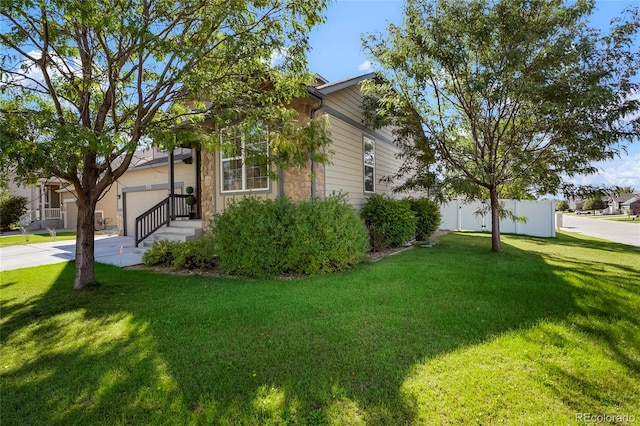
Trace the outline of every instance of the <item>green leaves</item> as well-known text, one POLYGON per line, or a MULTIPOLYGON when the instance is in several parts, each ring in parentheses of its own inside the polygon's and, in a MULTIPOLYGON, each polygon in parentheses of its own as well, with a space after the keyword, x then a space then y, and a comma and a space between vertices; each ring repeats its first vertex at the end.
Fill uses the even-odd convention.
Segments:
MULTIPOLYGON (((178 140, 196 145, 212 140, 215 132, 205 133, 203 124, 230 118, 272 116, 272 105, 285 105, 311 80, 305 66, 309 30, 323 20, 324 0, 83 0, 17 0, 2 2, 0 9, 0 98, 2 105, 0 166, 13 168, 23 180, 56 176, 71 182, 78 196, 80 210, 90 211, 107 188, 127 170, 135 150, 153 138, 160 145, 170 149, 178 140)), ((92 220, 88 217, 83 231, 93 229, 92 220)))
POLYGON ((638 37, 640 22, 637 8, 615 21, 609 35, 588 27, 588 17, 594 10, 594 1, 586 0, 566 4, 562 1, 522 0, 408 0, 402 27, 390 26, 387 35, 373 35, 365 39, 365 48, 382 68, 381 79, 367 88, 369 94, 379 96, 378 114, 395 123, 405 165, 395 179, 410 176, 401 189, 415 188, 434 181, 424 176, 437 175, 445 190, 475 198, 493 194, 508 194, 518 198, 558 191, 562 176, 593 172, 591 162, 611 158, 640 136, 640 104, 637 99, 640 56, 638 37))
POLYGON ((94 148, 101 158, 132 152, 144 137, 162 135, 186 117, 201 123, 204 111, 174 107, 193 100, 208 100, 207 110, 213 115, 225 115, 227 110, 256 110, 272 104, 286 104, 310 78, 306 71, 307 31, 323 20, 322 11, 326 2, 291 0, 282 2, 248 1, 191 0, 178 2, 174 0, 78 1, 58 0, 53 2, 8 2, 0 15, 1 73, 3 77, 2 94, 4 100, 23 100, 11 114, 24 109, 52 111, 61 129, 53 133, 69 136, 67 143, 82 133, 78 144, 94 148), (92 132, 95 140, 91 142, 85 131, 92 132))

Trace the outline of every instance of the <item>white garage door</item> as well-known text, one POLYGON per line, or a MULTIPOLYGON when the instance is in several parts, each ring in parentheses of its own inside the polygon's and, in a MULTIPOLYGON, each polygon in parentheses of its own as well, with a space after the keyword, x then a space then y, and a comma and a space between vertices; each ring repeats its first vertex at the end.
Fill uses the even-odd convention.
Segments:
POLYGON ((76 230, 77 226, 77 220, 78 210, 75 199, 66 199, 62 202, 64 203, 65 215, 64 228, 72 230, 76 230))
POLYGON ((126 192, 123 194, 126 200, 126 209, 125 213, 126 217, 126 235, 131 236, 135 236, 135 219, 139 216, 158 203, 168 197, 168 192, 165 188, 161 190, 153 190, 134 192, 126 192))

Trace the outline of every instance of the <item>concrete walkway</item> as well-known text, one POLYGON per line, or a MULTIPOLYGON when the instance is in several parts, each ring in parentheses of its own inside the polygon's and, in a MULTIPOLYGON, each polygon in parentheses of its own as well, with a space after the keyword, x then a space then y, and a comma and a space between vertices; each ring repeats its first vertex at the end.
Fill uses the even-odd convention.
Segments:
MULTIPOLYGON (((45 265, 75 260, 75 240, 65 240, 65 241, 20 245, 0 248, 0 271, 10 270, 45 265)), ((134 238, 118 236, 95 236, 95 261, 121 267, 142 264, 142 250, 134 247, 134 238)))
MULTIPOLYGON (((560 229, 563 231, 578 233, 611 241, 640 247, 640 223, 628 223, 604 219, 600 219, 570 215, 563 215, 562 219, 563 223, 560 229)), ((638 217, 637 221, 640 221, 638 217)))

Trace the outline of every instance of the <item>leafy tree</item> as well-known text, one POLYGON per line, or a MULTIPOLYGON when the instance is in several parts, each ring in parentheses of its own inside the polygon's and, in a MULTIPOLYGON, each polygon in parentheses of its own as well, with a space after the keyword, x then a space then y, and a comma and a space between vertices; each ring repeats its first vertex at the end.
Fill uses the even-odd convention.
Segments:
POLYGON ((561 200, 556 202, 555 210, 558 211, 564 211, 569 210, 570 207, 568 201, 566 200, 561 200))
POLYGON ((323 21, 324 0, 42 0, 17 0, 2 3, 0 10, 0 149, 2 171, 12 167, 24 182, 54 175, 71 183, 77 195, 78 214, 74 287, 78 290, 95 283, 93 230, 96 202, 127 169, 137 147, 151 141, 170 149, 177 139, 204 137, 203 126, 188 126, 184 124, 236 122, 242 119, 275 120, 292 116, 282 107, 310 81, 306 70, 309 29, 323 21))
POLYGON ((392 178, 409 177, 404 188, 434 185, 439 179, 447 194, 464 194, 471 198, 490 199, 492 223, 492 250, 500 251, 499 197, 505 193, 516 197, 557 192, 563 176, 595 172, 592 161, 612 158, 640 134, 639 100, 636 78, 640 64, 638 44, 639 15, 636 8, 615 20, 608 34, 588 26, 588 17, 594 10, 594 1, 580 0, 566 4, 561 0, 407 0, 402 26, 389 25, 387 34, 370 35, 364 39, 365 48, 379 64, 381 78, 365 87, 369 95, 377 97, 376 114, 397 127, 396 140, 403 147, 404 167, 392 178))
POLYGON ((587 200, 586 200, 583 205, 583 210, 592 210, 592 211, 605 209, 607 207, 605 202, 601 199, 597 198, 591 198, 587 200))

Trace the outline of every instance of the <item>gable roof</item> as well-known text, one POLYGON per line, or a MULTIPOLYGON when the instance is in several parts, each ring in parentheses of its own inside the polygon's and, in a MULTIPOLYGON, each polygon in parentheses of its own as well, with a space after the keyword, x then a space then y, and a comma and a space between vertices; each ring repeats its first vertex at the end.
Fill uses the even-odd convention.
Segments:
POLYGON ((631 206, 631 204, 636 203, 634 202, 640 201, 640 195, 637 195, 633 196, 621 204, 623 206, 631 206))
POLYGON ((614 200, 619 203, 622 203, 636 196, 640 195, 639 193, 622 193, 624 194, 619 194, 614 200))
POLYGON ((361 82, 361 81, 371 79, 377 77, 377 73, 373 72, 345 79, 327 83, 317 86, 316 85, 316 89, 325 95, 353 86, 361 82))

